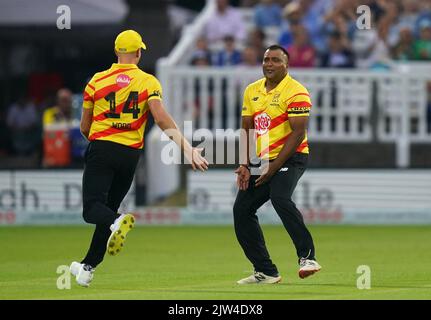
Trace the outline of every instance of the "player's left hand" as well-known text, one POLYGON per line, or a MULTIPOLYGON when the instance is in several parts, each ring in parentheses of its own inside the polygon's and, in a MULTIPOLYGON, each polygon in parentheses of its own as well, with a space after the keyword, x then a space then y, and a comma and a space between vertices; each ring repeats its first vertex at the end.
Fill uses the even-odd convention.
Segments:
POLYGON ((269 163, 263 167, 263 173, 257 178, 255 182, 255 186, 258 187, 264 184, 270 180, 272 176, 276 173, 278 169, 274 164, 274 163, 269 162, 271 163, 269 163))
POLYGON ((203 152, 203 148, 193 148, 192 151, 192 159, 191 163, 193 170, 196 170, 197 169, 201 171, 204 171, 208 169, 208 161, 200 154, 203 152))

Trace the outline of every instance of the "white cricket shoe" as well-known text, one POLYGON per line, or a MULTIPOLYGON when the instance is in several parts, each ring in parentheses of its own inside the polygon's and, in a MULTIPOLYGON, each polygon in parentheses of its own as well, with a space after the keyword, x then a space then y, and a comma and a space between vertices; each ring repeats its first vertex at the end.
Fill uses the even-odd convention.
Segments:
POLYGON ((74 261, 74 262, 71 263, 70 268, 70 273, 74 276, 76 277, 78 275, 79 271, 79 270, 83 264, 74 261))
POLYGON ((300 265, 299 272, 299 276, 302 280, 303 279, 321 270, 322 267, 314 260, 307 259, 303 258, 301 258, 299 264, 300 265))
POLYGON ((281 282, 281 276, 274 277, 263 274, 265 273, 259 272, 254 272, 254 274, 241 280, 237 281, 237 284, 273 284, 281 282))
POLYGON ((89 265, 87 265, 81 264, 77 275, 76 276, 76 280, 79 285, 84 287, 88 287, 90 284, 93 278, 95 270, 95 268, 94 268, 89 265))
POLYGON ((121 214, 114 222, 110 227, 110 229, 112 232, 107 242, 107 250, 109 255, 115 255, 120 252, 124 245, 127 233, 134 227, 135 220, 132 214, 121 214))

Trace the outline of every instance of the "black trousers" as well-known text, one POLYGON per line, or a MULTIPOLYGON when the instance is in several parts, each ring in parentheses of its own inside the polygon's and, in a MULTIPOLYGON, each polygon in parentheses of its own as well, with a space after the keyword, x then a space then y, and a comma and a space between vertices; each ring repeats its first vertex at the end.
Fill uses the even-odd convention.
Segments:
POLYGON ((137 163, 139 159, 139 150, 108 141, 96 140, 89 143, 85 155, 85 163, 82 186, 83 206, 83 218, 88 223, 96 225, 88 253, 81 263, 90 264, 93 268, 103 261, 104 256, 106 249, 107 241, 111 233, 110 226, 118 216, 118 209, 121 203, 128 191, 132 183, 137 163))
POLYGON ((300 153, 295 153, 285 164, 282 168, 288 168, 277 172, 270 181, 258 187, 254 187, 257 176, 252 176, 247 190, 239 190, 233 207, 235 233, 240 244, 246 256, 253 265, 255 270, 273 276, 278 275, 277 267, 273 263, 266 247, 264 237, 256 213, 257 209, 270 199, 286 230, 290 236, 295 246, 298 258, 302 258, 315 259, 314 245, 312 237, 304 223, 302 215, 291 198, 294 190, 306 167, 308 156, 300 153))

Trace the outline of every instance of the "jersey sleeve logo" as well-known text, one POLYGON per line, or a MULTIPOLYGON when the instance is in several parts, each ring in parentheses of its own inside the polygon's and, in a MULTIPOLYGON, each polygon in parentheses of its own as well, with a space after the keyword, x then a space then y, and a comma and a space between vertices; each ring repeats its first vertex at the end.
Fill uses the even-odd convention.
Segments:
POLYGON ((117 85, 121 88, 128 86, 130 84, 131 80, 129 76, 125 74, 121 74, 117 76, 116 81, 117 85))
POLYGON ((254 120, 255 130, 258 135, 262 135, 268 132, 268 130, 271 124, 271 118, 268 114, 264 113, 258 114, 260 115, 255 116, 254 120))

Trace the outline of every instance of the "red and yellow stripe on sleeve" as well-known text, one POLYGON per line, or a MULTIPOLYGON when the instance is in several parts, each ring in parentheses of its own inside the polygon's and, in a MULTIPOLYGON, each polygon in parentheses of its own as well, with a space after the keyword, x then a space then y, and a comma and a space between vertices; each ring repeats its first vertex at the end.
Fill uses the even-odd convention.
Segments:
POLYGON ((92 108, 94 105, 94 99, 95 87, 91 82, 89 83, 88 83, 84 90, 83 97, 83 107, 86 108, 92 108))
POLYGON ((290 98, 287 107, 287 112, 289 116, 290 117, 309 116, 310 111, 311 107, 312 106, 310 97, 308 93, 299 93, 297 94, 296 94, 290 98))

